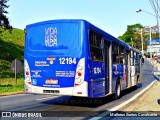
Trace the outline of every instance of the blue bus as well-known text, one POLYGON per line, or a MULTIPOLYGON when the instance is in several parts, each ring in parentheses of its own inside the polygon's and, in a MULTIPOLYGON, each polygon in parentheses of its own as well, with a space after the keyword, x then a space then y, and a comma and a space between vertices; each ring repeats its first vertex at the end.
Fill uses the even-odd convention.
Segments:
POLYGON ((84 20, 51 20, 27 25, 25 31, 24 68, 24 73, 25 93, 42 94, 64 95, 73 96, 77 96, 93 98, 103 97, 114 93, 117 99, 121 96, 121 91, 141 83, 142 74, 141 61, 142 56, 140 52, 132 47, 102 30, 90 23, 84 20))

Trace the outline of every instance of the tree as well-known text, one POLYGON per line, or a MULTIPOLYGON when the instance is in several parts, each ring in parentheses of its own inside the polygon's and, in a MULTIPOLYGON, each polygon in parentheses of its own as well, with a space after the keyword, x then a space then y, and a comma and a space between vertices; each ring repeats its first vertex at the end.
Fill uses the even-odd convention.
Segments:
POLYGON ((133 46, 138 49, 141 49, 141 38, 139 32, 140 29, 144 27, 140 24, 135 24, 133 25, 128 25, 127 27, 127 31, 122 35, 118 37, 119 39, 129 44, 130 45, 132 45, 132 41, 133 42, 133 46))
MULTIPOLYGON (((6 4, 8 3, 7 2, 10 0, 0 0, 0 26, 2 26, 6 29, 11 29, 12 28, 6 15, 8 12, 4 9, 7 8, 10 6, 6 4)), ((1 32, 1 31, 0 30, 0 32, 1 32)))

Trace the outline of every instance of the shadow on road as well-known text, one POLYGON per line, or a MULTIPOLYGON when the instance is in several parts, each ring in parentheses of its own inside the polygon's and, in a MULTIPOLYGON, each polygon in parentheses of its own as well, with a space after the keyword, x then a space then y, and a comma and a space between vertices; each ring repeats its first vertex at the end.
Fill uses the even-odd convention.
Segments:
POLYGON ((160 106, 160 99, 157 100, 157 101, 160 106))
POLYGON ((160 75, 154 75, 153 73, 153 77, 158 81, 160 81, 160 75))
MULTIPOLYGON (((104 97, 100 98, 92 98, 76 97, 64 96, 56 98, 51 100, 44 101, 41 103, 46 104, 52 104, 57 105, 72 106, 83 107, 96 108, 106 104, 107 103, 111 102, 115 100, 114 98, 114 94, 104 97)), ((122 94, 122 97, 127 94, 132 92, 136 90, 134 89, 137 89, 137 87, 132 87, 132 88, 122 91, 121 96, 122 94)), ((142 87, 142 85, 139 85, 138 88, 142 87)))
POLYGON ((111 95, 106 97, 100 98, 92 98, 76 97, 71 97, 67 96, 59 97, 55 99, 50 100, 42 102, 44 104, 53 104, 58 105, 73 106, 86 107, 95 108, 110 102, 114 100, 113 97, 113 95, 111 95))

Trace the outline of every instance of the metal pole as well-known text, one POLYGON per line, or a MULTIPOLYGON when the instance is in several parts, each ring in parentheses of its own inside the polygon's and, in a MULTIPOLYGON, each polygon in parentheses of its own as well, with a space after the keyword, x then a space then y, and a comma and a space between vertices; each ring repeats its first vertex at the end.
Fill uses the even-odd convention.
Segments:
POLYGON ((17 71, 17 62, 15 58, 15 85, 17 85, 17 75, 16 77, 17 71))
POLYGON ((142 56, 144 56, 143 45, 143 29, 141 27, 141 38, 142 50, 142 56))
POLYGON ((132 48, 133 46, 133 41, 131 37, 132 48))
POLYGON ((159 40, 160 38, 160 25, 158 21, 158 28, 159 40))
POLYGON ((152 58, 152 43, 151 30, 151 26, 150 28, 150 58, 152 58))

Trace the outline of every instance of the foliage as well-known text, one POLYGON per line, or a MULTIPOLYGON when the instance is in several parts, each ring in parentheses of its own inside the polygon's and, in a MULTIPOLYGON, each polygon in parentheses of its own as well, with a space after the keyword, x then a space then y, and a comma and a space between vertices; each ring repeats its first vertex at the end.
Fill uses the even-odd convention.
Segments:
POLYGON ((18 59, 20 59, 23 63, 23 54, 24 48, 23 50, 24 42, 24 34, 23 30, 16 29, 12 29, 12 27, 9 22, 9 20, 6 15, 8 12, 5 10, 10 6, 6 3, 10 0, 0 0, 0 95, 8 93, 13 93, 19 91, 24 91, 23 72, 22 70, 22 72, 18 74, 18 78, 22 78, 20 79, 18 79, 17 86, 15 86, 14 79, 14 73, 12 73, 10 69, 11 61, 17 58, 18 59), (7 31, 8 30, 10 31, 7 31))
POLYGON ((23 48, 24 44, 24 31, 19 29, 14 28, 12 31, 12 33, 11 33, 3 28, 4 27, 0 27, 0 31, 2 31, 2 33, 0 35, 0 40, 2 40, 8 43, 14 44, 20 46, 22 46, 23 48))
POLYGON ((127 43, 130 45, 132 45, 132 41, 133 42, 133 46, 138 49, 142 48, 139 46, 141 41, 140 39, 141 39, 139 32, 141 29, 142 28, 144 27, 140 24, 135 24, 133 25, 129 25, 127 26, 127 30, 123 35, 118 37, 118 38, 127 43))
MULTIPOLYGON (((4 26, 4 28, 9 29, 11 29, 12 28, 10 24, 9 25, 9 21, 6 15, 8 12, 4 9, 9 7, 9 5, 7 5, 7 2, 10 0, 0 0, 0 26, 4 26)), ((0 32, 1 34, 1 30, 0 32)))
MULTIPOLYGON (((1 28, 3 27, 0 28, 2 32, 0 35, 0 78, 7 78, 14 77, 14 73, 11 72, 10 69, 11 62, 15 59, 17 59, 21 60, 22 63, 23 61, 23 57, 24 49, 23 51, 24 47, 23 48, 24 44, 24 34, 23 30, 15 29, 12 30, 12 34, 8 33, 10 32, 1 28)), ((22 73, 19 73, 18 77, 22 77, 23 76, 22 73)))
MULTIPOLYGON (((122 35, 118 37, 119 39, 127 43, 132 46, 132 42, 133 43, 133 47, 137 48, 137 49, 141 50, 141 44, 142 46, 141 38, 141 34, 142 34, 143 42, 144 51, 146 48, 147 50, 147 44, 146 40, 149 40, 150 38, 150 34, 148 32, 144 32, 144 27, 140 24, 135 24, 133 25, 128 25, 127 27, 127 31, 122 35), (142 29, 142 33, 141 32, 142 29)), ((159 38, 159 35, 155 33, 152 33, 151 38, 152 36, 152 40, 153 39, 159 38)))

